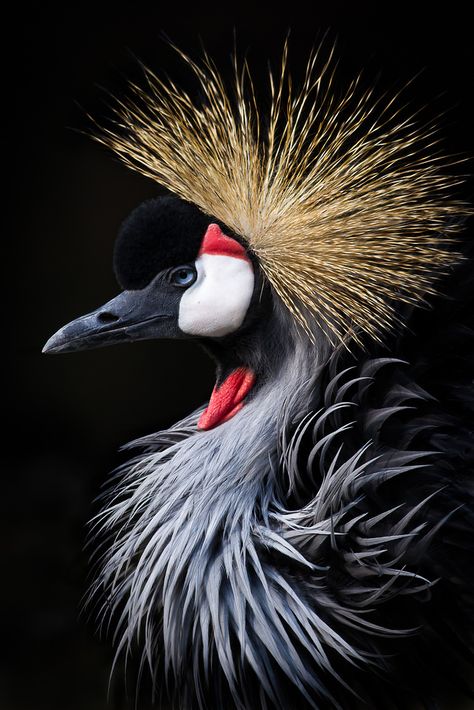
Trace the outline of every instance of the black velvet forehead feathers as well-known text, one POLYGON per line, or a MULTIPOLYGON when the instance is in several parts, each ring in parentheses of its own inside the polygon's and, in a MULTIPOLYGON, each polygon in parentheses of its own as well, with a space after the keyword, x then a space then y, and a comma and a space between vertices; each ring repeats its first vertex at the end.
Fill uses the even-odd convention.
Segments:
POLYGON ((200 211, 197 207, 174 196, 165 196, 148 200, 137 207, 124 221, 119 231, 114 249, 114 270, 118 281, 122 288, 129 290, 144 288, 160 271, 173 266, 194 262, 197 257, 203 237, 210 223, 217 221, 200 211))

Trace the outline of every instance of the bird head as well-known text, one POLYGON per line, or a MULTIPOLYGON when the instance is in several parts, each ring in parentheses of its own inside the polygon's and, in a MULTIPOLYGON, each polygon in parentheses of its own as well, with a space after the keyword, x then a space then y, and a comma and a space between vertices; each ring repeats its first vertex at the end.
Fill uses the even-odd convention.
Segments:
POLYGON ((118 101, 113 129, 104 128, 94 137, 117 153, 125 163, 168 190, 172 194, 143 203, 124 221, 115 248, 115 271, 124 291, 99 309, 66 325, 47 342, 45 352, 62 352, 148 338, 199 338, 219 360, 232 358, 234 349, 245 349, 247 358, 280 358, 283 345, 295 331, 302 342, 322 348, 380 338, 400 323, 399 307, 424 302, 426 295, 434 292, 437 279, 459 259, 451 239, 461 226, 459 216, 467 213, 466 206, 448 195, 459 179, 446 173, 446 158, 433 151, 433 127, 418 127, 389 107, 380 111, 370 91, 358 93, 356 81, 336 100, 333 95, 331 60, 318 69, 317 55, 311 55, 301 89, 295 90, 287 69, 285 47, 280 78, 270 75, 270 116, 261 115, 246 63, 240 69, 235 59, 235 85, 231 92, 208 57, 200 65, 182 55, 199 83, 202 97, 196 102, 184 91, 145 70, 149 93, 133 86, 130 102, 118 101), (266 347, 253 347, 249 331, 266 347))
POLYGON ((145 201, 131 213, 120 228, 114 249, 114 267, 118 282, 123 289, 120 294, 94 311, 67 324, 48 340, 43 352, 56 353, 94 348, 122 342, 159 338, 183 338, 214 339, 249 330, 254 312, 261 307, 262 299, 255 296, 262 291, 255 287, 261 279, 257 264, 244 245, 243 240, 231 234, 229 229, 191 204, 172 195, 145 201))

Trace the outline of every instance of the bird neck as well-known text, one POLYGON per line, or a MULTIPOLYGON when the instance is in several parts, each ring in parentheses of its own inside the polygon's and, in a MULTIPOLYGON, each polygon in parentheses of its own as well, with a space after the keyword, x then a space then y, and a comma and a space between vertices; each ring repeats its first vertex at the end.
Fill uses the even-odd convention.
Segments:
POLYGON ((198 422, 198 429, 208 429, 226 422, 242 409, 245 405, 269 379, 276 377, 285 359, 290 340, 287 329, 286 335, 281 319, 274 314, 266 318, 262 312, 258 319, 254 312, 253 316, 242 330, 235 336, 212 340, 201 344, 216 363, 216 383, 210 398, 209 404, 198 422))
POLYGON ((293 341, 291 334, 293 330, 286 310, 276 306, 273 296, 267 284, 261 284, 258 275, 253 298, 243 325, 235 332, 220 338, 209 338, 201 340, 201 345, 216 364, 216 382, 218 386, 236 369, 243 367, 253 372, 255 376, 255 386, 259 387, 281 368, 293 341))

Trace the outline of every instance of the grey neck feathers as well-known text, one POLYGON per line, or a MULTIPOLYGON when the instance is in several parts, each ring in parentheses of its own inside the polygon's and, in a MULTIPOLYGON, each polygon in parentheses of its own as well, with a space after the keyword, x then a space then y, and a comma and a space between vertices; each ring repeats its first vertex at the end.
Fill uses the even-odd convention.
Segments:
MULTIPOLYGON (((173 702, 181 709, 229 707, 241 710, 256 707, 252 693, 258 691, 260 707, 291 708, 290 693, 297 691, 304 707, 319 707, 314 698, 323 698, 338 707, 326 678, 345 686, 337 669, 339 663, 360 664, 374 658, 372 637, 404 634, 369 621, 366 615, 393 595, 396 584, 417 595, 432 583, 408 568, 422 553, 424 538, 415 546, 412 536, 419 533, 413 518, 426 502, 422 497, 410 516, 390 501, 369 514, 363 503, 365 490, 372 497, 379 484, 414 469, 425 452, 378 450, 375 458, 369 442, 380 427, 380 411, 368 418, 368 430, 356 438, 353 449, 342 447, 341 436, 349 442, 349 434, 354 403, 346 401, 349 389, 363 396, 374 373, 391 359, 370 359, 357 376, 351 368, 341 369, 323 334, 316 334, 314 343, 286 325, 283 311, 272 331, 279 334, 278 360, 270 363, 252 397, 231 420, 207 431, 196 431, 201 409, 167 430, 134 442, 144 450, 124 468, 96 524, 108 535, 94 592, 106 597, 104 613, 117 615, 118 653, 132 651, 138 638, 143 665, 148 664, 159 686, 166 679, 173 702), (300 493, 311 479, 314 483, 308 495, 300 493), (304 436, 309 433, 311 442, 305 451, 304 436), (338 585, 337 574, 344 575, 345 585, 338 585)), ((404 408, 388 406, 386 416, 404 408)), ((405 396, 400 389, 394 401, 405 396)))
MULTIPOLYGON (((272 566, 260 560, 262 551, 274 547, 278 553, 307 565, 297 551, 271 530, 269 515, 278 506, 280 442, 281 432, 302 419, 311 406, 322 340, 319 349, 295 333, 282 311, 272 329, 279 346, 268 350, 278 354, 278 361, 267 359, 257 392, 231 420, 206 432, 196 431, 199 410, 169 429, 135 442, 146 450, 125 467, 119 489, 115 488, 106 509, 98 516, 101 529, 113 533, 106 547, 105 560, 96 585, 110 600, 108 611, 121 608, 119 650, 130 650, 137 635, 141 635, 145 658, 154 670, 158 662, 156 646, 161 646, 165 673, 181 678, 204 671, 205 676, 216 659, 222 668, 224 685, 237 697, 242 690, 237 691, 231 647, 237 640, 249 668, 255 667, 257 651, 246 638, 249 613, 253 617, 254 633, 263 638, 264 653, 285 663, 279 645, 288 641, 274 632, 279 627, 277 605, 282 603, 286 579, 271 582, 272 566)), ((179 702, 186 704, 185 693, 179 702)), ((274 694, 269 684, 266 692, 274 694)))

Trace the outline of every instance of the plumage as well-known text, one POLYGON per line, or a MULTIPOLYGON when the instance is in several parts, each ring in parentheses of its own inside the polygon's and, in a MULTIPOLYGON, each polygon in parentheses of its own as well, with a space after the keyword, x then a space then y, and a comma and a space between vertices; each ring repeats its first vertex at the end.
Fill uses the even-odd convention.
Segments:
POLYGON ((472 256, 461 240, 453 241, 470 209, 450 195, 457 179, 446 175, 446 159, 432 153, 431 132, 402 119, 393 98, 380 111, 367 92, 357 95, 357 81, 341 99, 335 98, 331 58, 318 74, 316 55, 310 58, 302 92, 294 92, 288 80, 285 51, 280 81, 272 80, 273 100, 266 128, 246 67, 235 70, 235 104, 211 61, 206 57, 202 68, 185 57, 200 81, 203 99, 196 105, 186 93, 147 72, 149 95, 136 88, 138 104, 119 102, 120 126, 99 136, 127 162, 175 193, 142 205, 122 226, 115 252, 115 268, 125 291, 107 304, 61 329, 45 348, 57 352, 151 337, 195 337, 217 363, 216 386, 210 402, 168 429, 129 444, 133 458, 114 475, 93 525, 97 571, 90 597, 100 605, 102 623, 114 626, 117 655, 138 653, 139 671, 150 670, 157 700, 181 709, 262 709, 387 707, 388 699, 401 709, 468 686, 473 614, 472 577, 474 430, 474 293, 472 256))
POLYGON ((414 115, 406 115, 398 105, 399 96, 376 100, 371 90, 361 91, 357 78, 341 93, 335 89, 332 51, 325 62, 318 61, 318 52, 310 55, 301 89, 295 89, 288 71, 286 46, 278 79, 270 73, 271 105, 268 116, 262 113, 246 62, 241 68, 235 58, 233 83, 229 89, 208 56, 199 64, 180 52, 198 81, 201 98, 198 102, 170 81, 165 82, 146 69, 147 89, 132 85, 132 99, 116 101, 116 127, 96 131, 95 138, 113 149, 127 164, 220 221, 246 241, 279 297, 311 334, 310 316, 316 317, 336 339, 359 338, 360 332, 378 337, 397 320, 394 304, 418 301, 431 291, 437 275, 455 262, 456 256, 449 239, 459 230, 460 218, 470 210, 449 194, 460 179, 446 172, 451 161, 438 152, 435 126, 417 126, 414 115))

